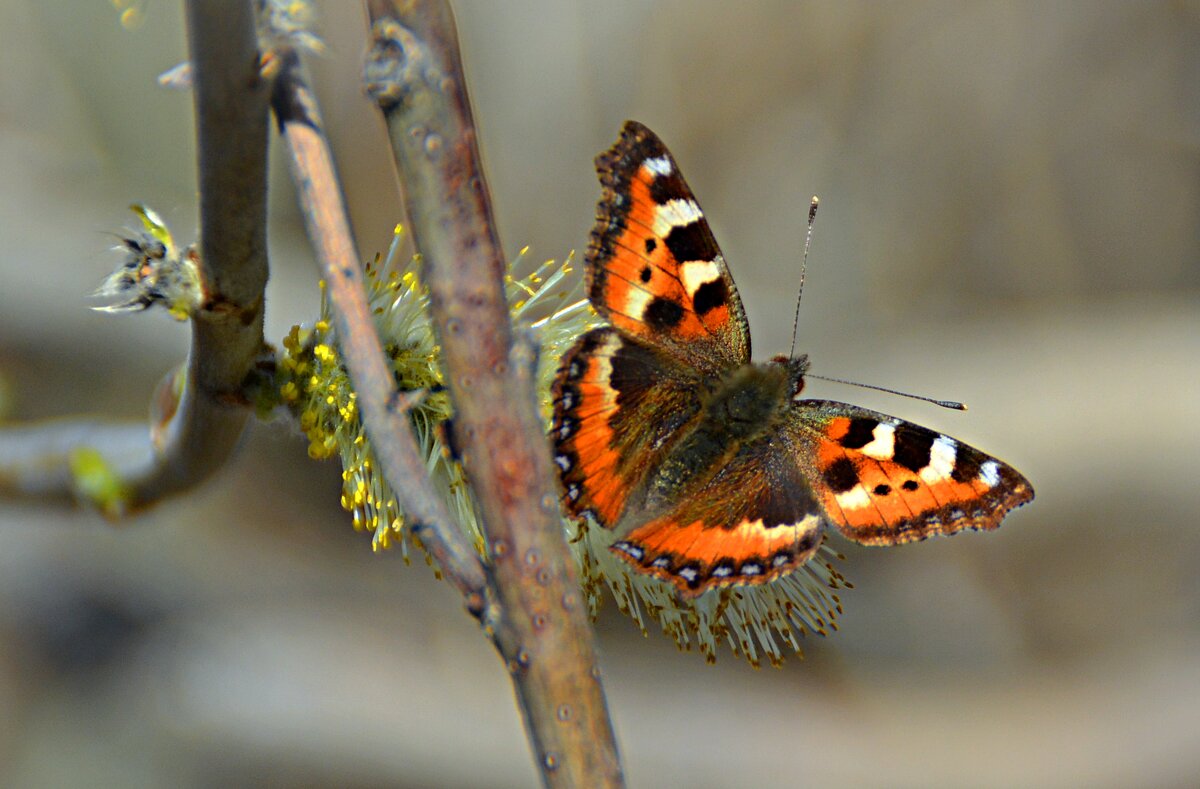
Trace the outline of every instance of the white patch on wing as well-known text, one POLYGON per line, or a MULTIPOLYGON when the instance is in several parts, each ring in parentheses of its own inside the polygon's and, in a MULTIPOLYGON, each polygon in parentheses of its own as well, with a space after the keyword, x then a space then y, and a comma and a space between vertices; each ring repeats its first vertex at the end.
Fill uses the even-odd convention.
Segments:
POLYGON ((860 483, 849 490, 835 496, 838 505, 844 510, 851 510, 864 508, 871 504, 871 498, 864 486, 860 483))
POLYGON ((622 541, 614 543, 612 547, 639 561, 644 557, 644 551, 639 547, 627 542, 622 541))
POLYGON ((690 261, 682 263, 680 270, 680 278, 689 297, 694 297, 696 292, 702 285, 720 279, 720 270, 716 263, 711 261, 690 261))
POLYGON ((933 443, 930 450, 930 462, 920 470, 919 475, 926 483, 932 484, 949 478, 955 464, 957 452, 957 445, 954 440, 946 436, 939 436, 933 443))
POLYGON ((654 299, 654 294, 647 290, 641 287, 631 287, 626 290, 627 295, 624 305, 621 306, 620 312, 633 318, 640 321, 644 320, 644 315, 646 308, 654 299))
POLYGON ((999 473, 997 461, 992 460, 985 463, 981 466, 978 479, 989 487, 994 487, 1000 483, 999 473))
POLYGON ((808 514, 800 521, 790 527, 795 531, 797 535, 817 529, 819 525, 820 521, 819 517, 815 514, 808 514))
POLYGON ((895 425, 880 423, 874 428, 872 441, 862 447, 861 451, 868 456, 878 460, 890 460, 894 457, 895 443, 895 425))
POLYGON ((808 514, 797 523, 789 524, 781 524, 769 530, 765 530, 762 518, 751 521, 744 521, 738 524, 729 537, 744 540, 761 540, 765 534, 769 535, 772 542, 793 542, 804 534, 817 528, 819 524, 819 517, 814 514, 808 514))
MULTIPOLYGON (((597 366, 597 378, 605 384, 603 388, 604 396, 604 405, 609 406, 615 406, 617 393, 609 384, 612 376, 612 367, 611 360, 613 355, 620 349, 622 342, 619 336, 614 333, 605 339, 604 343, 593 357, 597 366)), ((631 296, 641 292, 631 288, 630 292, 631 296)))
POLYGON ((655 175, 664 176, 669 175, 674 171, 670 160, 666 155, 645 160, 643 165, 655 175))
POLYGON ((674 227, 686 226, 701 218, 702 213, 699 207, 692 199, 672 199, 667 202, 656 206, 652 231, 658 237, 665 238, 674 227))

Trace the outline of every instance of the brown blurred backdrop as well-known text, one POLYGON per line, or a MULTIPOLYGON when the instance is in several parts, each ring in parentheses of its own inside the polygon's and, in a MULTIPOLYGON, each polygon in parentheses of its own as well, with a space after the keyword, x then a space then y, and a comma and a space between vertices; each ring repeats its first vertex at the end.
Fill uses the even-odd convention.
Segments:
MULTIPOLYGON (((609 696, 631 783, 638 786, 1195 786, 1200 779, 1200 539, 1196 470, 1200 455, 1200 4, 1188 3, 542 2, 458 3, 464 52, 505 247, 554 258, 585 245, 599 191, 590 162, 629 117, 650 124, 671 147, 713 223, 749 310, 759 359, 788 348, 808 196, 822 197, 800 325, 800 343, 819 372, 970 403, 968 414, 818 382, 813 395, 849 400, 942 429, 1009 460, 1031 478, 1039 497, 992 536, 969 535, 887 551, 838 544, 857 589, 845 594, 841 633, 804 643, 809 659, 757 672, 725 653, 715 668, 609 611, 598 625, 609 696)), ((307 461, 304 441, 279 426, 257 426, 231 469, 198 492, 115 530, 93 515, 0 502, 0 785, 158 786, 273 785, 527 786, 536 781, 505 673, 450 589, 395 555, 375 555, 338 506, 338 467, 307 461)), ((188 241, 196 228, 191 96, 158 90, 153 78, 185 57, 179 3, 146 2, 143 26, 126 32, 107 3, 5 0, 0 6, 0 393, 5 419, 22 420, 89 411, 140 417, 157 378, 186 353, 186 329, 157 314, 120 319, 88 311, 85 297, 115 263, 108 232, 132 221, 127 203, 148 202, 188 241)), ((364 25, 357 3, 324 3, 328 55, 312 64, 365 258, 383 248, 401 212, 381 126, 358 87, 364 25)), ((282 163, 275 159, 268 337, 315 316, 315 277, 282 163)))

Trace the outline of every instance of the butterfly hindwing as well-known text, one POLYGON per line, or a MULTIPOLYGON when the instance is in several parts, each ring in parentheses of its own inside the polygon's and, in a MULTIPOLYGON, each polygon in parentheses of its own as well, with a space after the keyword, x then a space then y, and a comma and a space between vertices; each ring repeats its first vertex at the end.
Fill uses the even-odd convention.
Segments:
POLYGON ((765 436, 742 447, 710 480, 677 503, 675 507, 635 528, 611 545, 613 552, 642 571, 672 582, 683 596, 695 596, 715 587, 765 583, 796 569, 810 559, 819 546, 823 529, 822 510, 796 461, 782 454, 772 436, 765 436))
POLYGON ((554 418, 551 436, 555 446, 555 460, 565 489, 567 509, 574 515, 589 511, 603 527, 612 527, 624 513, 626 501, 671 444, 682 426, 694 418, 700 407, 694 395, 700 384, 698 377, 657 350, 607 327, 585 333, 564 358, 553 387, 554 418))
POLYGON ((750 336, 741 302, 720 250, 702 212, 667 148, 652 131, 635 121, 627 121, 616 144, 595 160, 603 189, 585 265, 590 302, 613 326, 709 373, 750 361, 750 336))
POLYGON ((796 403, 787 429, 798 461, 808 468, 808 476, 832 524, 847 538, 866 545, 895 545, 968 529, 987 530, 997 528, 1007 512, 1033 499, 1033 489, 1027 480, 1011 466, 949 436, 865 408, 829 401, 803 400, 796 403))

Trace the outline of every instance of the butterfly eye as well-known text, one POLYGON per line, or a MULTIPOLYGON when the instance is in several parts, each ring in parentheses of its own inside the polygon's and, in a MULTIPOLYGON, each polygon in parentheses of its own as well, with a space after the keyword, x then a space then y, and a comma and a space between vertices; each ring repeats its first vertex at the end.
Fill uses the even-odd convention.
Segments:
POLYGON ((800 400, 806 384, 802 370, 794 375, 791 380, 792 389, 791 390, 791 400, 800 400))
POLYGON ((809 367, 808 356, 804 355, 793 357, 779 355, 772 358, 772 362, 783 366, 787 368, 791 385, 790 396, 791 400, 798 400, 806 385, 805 376, 809 367))

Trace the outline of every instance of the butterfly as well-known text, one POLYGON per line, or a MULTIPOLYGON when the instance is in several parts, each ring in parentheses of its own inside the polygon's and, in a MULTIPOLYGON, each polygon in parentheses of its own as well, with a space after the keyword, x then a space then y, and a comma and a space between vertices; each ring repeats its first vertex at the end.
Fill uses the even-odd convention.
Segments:
POLYGON ((663 142, 643 124, 628 120, 614 146, 595 159, 603 191, 584 264, 588 300, 608 325, 586 332, 563 357, 552 388, 554 410, 551 434, 567 511, 614 532, 609 549, 638 571, 669 582, 687 599, 723 587, 766 583, 793 571, 813 557, 829 527, 864 545, 895 545, 969 529, 994 530, 1010 510, 1034 499, 1032 485, 1011 466, 949 436, 855 405, 801 397, 809 362, 805 355, 752 364, 749 327, 732 276, 701 209, 663 142))

